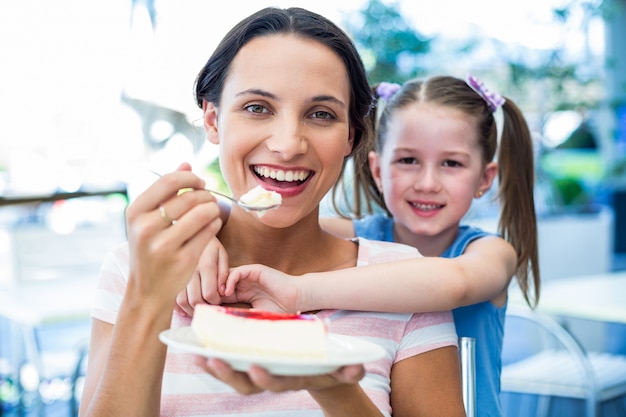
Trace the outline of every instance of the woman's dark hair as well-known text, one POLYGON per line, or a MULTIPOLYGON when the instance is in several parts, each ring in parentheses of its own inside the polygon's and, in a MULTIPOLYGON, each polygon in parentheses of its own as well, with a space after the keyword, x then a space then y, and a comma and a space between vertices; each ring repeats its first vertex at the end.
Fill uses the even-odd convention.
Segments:
POLYGON ((372 129, 367 117, 372 107, 373 97, 362 61, 355 46, 347 34, 331 21, 320 15, 301 8, 289 8, 285 9, 269 7, 261 10, 244 19, 231 29, 219 44, 207 62, 199 73, 195 83, 196 99, 198 106, 202 107, 203 100, 219 105, 224 84, 229 72, 232 61, 243 46, 256 37, 280 34, 293 34, 322 43, 335 52, 344 62, 350 82, 350 106, 349 110, 350 126, 355 132, 352 153, 356 153, 360 146, 368 141, 372 129))
MULTIPOLYGON (((537 224, 534 200, 534 158, 532 137, 524 116, 512 100, 506 98, 502 108, 504 120, 499 144, 494 113, 485 100, 462 79, 449 76, 435 76, 430 78, 409 80, 387 101, 382 103, 377 114, 373 111, 369 121, 375 132, 367 146, 362 147, 353 157, 353 192, 351 196, 339 191, 338 187, 347 182, 346 177, 334 188, 334 198, 343 197, 343 204, 352 212, 352 216, 347 216, 339 210, 338 200, 334 200, 335 209, 345 217, 360 217, 373 211, 372 202, 390 214, 384 202, 384 198, 374 181, 368 162, 368 153, 372 150, 380 153, 385 145, 389 127, 397 110, 418 102, 428 102, 462 111, 476 121, 478 143, 482 153, 483 164, 493 161, 497 150, 500 213, 498 231, 516 250, 517 258, 516 278, 527 302, 532 306, 538 302, 540 290, 540 276, 538 258, 537 224), (530 279, 534 290, 531 296, 530 279)), ((376 87, 372 90, 376 96, 376 87)))

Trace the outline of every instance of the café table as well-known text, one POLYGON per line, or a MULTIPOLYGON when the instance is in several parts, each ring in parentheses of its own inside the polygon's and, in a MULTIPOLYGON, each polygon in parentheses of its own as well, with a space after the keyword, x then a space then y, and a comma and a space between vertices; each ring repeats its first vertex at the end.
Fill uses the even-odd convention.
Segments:
MULTIPOLYGON (((536 310, 550 315, 610 323, 626 324, 626 271, 599 274, 549 280, 543 283, 542 282, 540 300, 536 310)), ((519 291, 510 292, 511 302, 524 303, 519 291)))
MULTIPOLYGON (((536 308, 537 311, 554 317, 569 331, 576 336, 586 349, 622 355, 626 355, 626 271, 617 271, 600 274, 588 275, 550 280, 542 282, 540 300, 536 308)), ((509 294, 510 303, 517 304, 526 304, 520 291, 512 284, 509 294)))

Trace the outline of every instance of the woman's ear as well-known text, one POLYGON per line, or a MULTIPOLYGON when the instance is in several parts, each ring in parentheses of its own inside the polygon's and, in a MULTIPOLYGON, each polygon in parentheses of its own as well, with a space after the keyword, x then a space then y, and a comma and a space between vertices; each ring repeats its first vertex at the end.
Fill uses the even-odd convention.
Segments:
POLYGON ((344 157, 345 157, 349 156, 352 152, 354 145, 354 138, 355 132, 354 128, 351 127, 349 130, 349 134, 348 141, 345 152, 344 153, 344 157))
POLYGON ((209 142, 215 144, 219 144, 218 126, 217 113, 217 109, 213 103, 203 100, 202 104, 203 114, 203 122, 204 126, 209 142))
POLYGON ((370 170, 375 183, 381 195, 383 192, 381 173, 380 156, 374 151, 370 151, 368 154, 368 158, 370 170))

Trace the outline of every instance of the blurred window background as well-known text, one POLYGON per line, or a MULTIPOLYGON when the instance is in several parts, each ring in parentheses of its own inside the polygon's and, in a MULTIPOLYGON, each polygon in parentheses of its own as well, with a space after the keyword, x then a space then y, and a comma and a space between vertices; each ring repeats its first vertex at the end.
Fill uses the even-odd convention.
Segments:
MULTIPOLYGON (((77 281, 94 285, 103 255, 125 240, 124 207, 156 177, 149 171, 168 172, 186 160, 214 187, 226 191, 220 176, 215 146, 207 144, 192 89, 196 74, 226 31, 243 17, 264 6, 301 6, 325 15, 345 28, 358 44, 372 83, 383 81, 402 82, 413 77, 447 74, 464 78, 470 72, 521 106, 536 139, 537 171, 536 198, 540 224, 541 269, 545 280, 626 269, 626 0, 614 0, 440 1, 320 0, 315 2, 271 0, 245 1, 224 4, 206 0, 7 0, 0 2, 0 292, 0 296, 34 283, 59 283, 54 287, 83 302, 69 305, 79 311, 89 305, 91 293, 71 293, 77 281)), ((71 397, 77 381, 42 387, 45 367, 23 368, 34 359, 19 352, 30 339, 16 340, 15 316, 35 307, 27 303, 21 309, 4 306, 0 319, 0 414, 22 407, 27 413, 40 405, 71 397), (23 388, 15 381, 26 378, 23 388)), ((498 208, 482 198, 472 212, 472 221, 493 228, 498 208)), ((25 321, 31 330, 44 324, 53 310, 43 306, 35 320, 25 321)), ((74 355, 84 346, 84 332, 70 340, 74 355)), ((42 335, 32 347, 41 350, 45 343, 42 335)))

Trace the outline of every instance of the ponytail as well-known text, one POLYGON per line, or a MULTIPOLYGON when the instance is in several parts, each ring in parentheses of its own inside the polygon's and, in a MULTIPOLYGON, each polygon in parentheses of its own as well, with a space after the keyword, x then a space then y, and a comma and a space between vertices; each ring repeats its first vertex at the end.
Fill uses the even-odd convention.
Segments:
POLYGON ((502 108, 504 119, 498 154, 498 168, 500 215, 498 226, 498 231, 515 249, 517 254, 516 279, 527 303, 534 308, 538 303, 540 291, 540 276, 538 258, 538 243, 537 222, 534 201, 534 158, 532 138, 527 124, 521 111, 508 97, 502 108))

